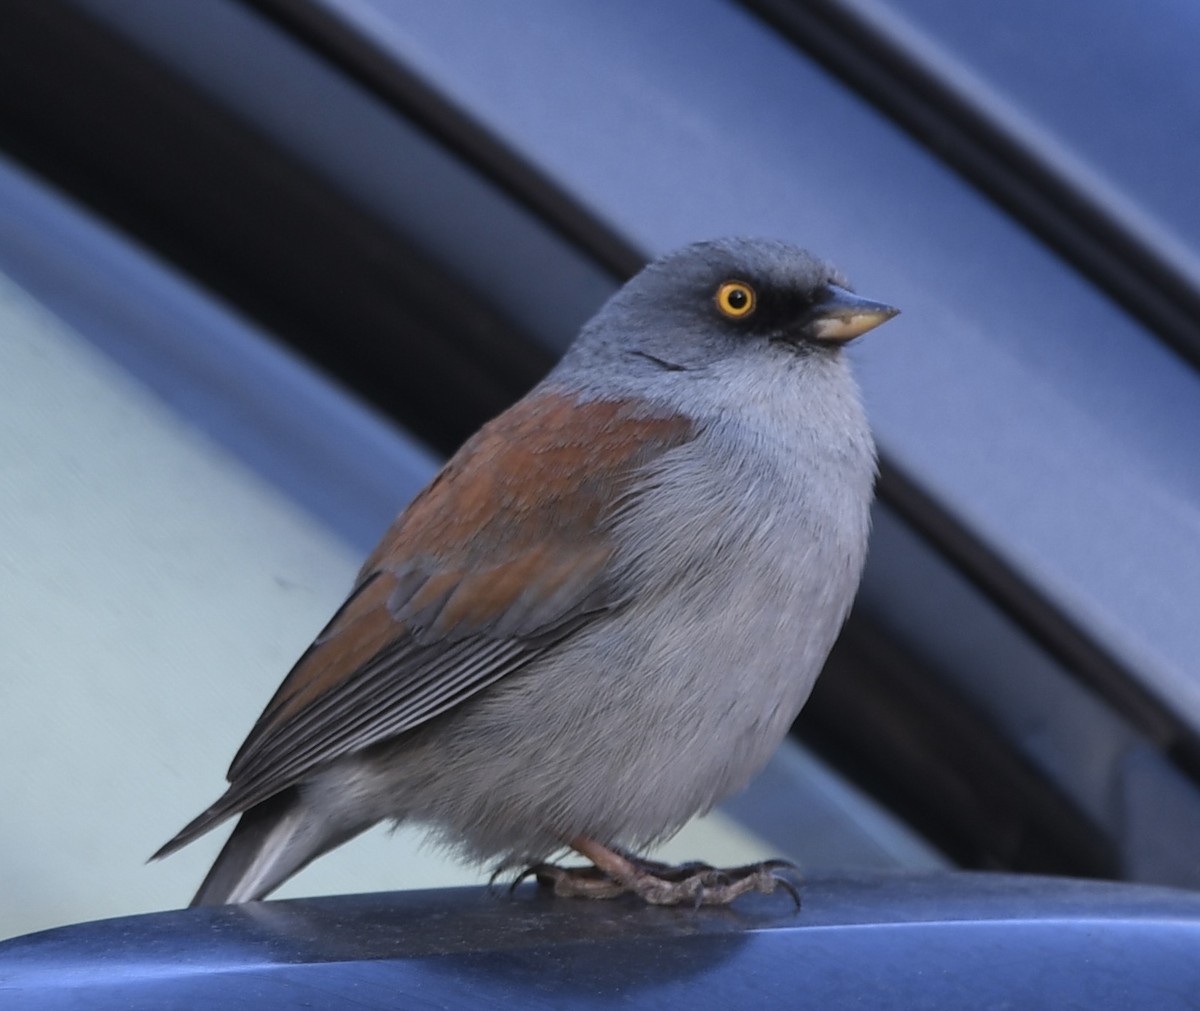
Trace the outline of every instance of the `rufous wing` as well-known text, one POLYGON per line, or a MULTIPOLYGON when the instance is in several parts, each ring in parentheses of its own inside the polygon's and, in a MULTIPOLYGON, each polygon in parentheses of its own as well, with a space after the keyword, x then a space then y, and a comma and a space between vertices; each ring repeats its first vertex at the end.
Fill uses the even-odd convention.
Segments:
POLYGON ((617 505, 628 502, 638 469, 696 435, 690 419, 660 412, 639 401, 579 400, 561 393, 545 392, 528 397, 477 432, 396 520, 362 568, 351 595, 284 680, 232 762, 227 793, 155 855, 165 855, 218 823, 299 781, 316 765, 414 729, 526 664, 598 616, 620 606, 633 590, 613 582, 610 520, 617 505))

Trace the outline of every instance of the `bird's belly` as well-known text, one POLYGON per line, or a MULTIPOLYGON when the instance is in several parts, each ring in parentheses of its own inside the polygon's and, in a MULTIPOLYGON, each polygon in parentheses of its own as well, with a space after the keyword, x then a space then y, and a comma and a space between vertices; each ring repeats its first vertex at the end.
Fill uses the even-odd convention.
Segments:
POLYGON ((718 584, 683 604, 678 599, 646 605, 606 633, 601 628, 563 659, 580 671, 579 681, 589 685, 591 698, 561 697, 558 703, 574 711, 580 739, 598 771, 583 792, 599 830, 637 844, 661 837, 742 787, 766 763, 804 704, 840 625, 844 607, 811 608, 808 601, 785 601, 755 579, 718 584))
POLYGON ((420 734, 396 756, 404 767, 424 770, 421 780, 393 793, 393 813, 429 822, 476 857, 510 863, 542 858, 577 834, 636 848, 665 837, 742 786, 767 762, 805 701, 849 605, 854 583, 814 577, 835 560, 811 558, 795 572, 787 554, 751 555, 731 567, 709 567, 705 576, 692 579, 686 591, 650 594, 596 623, 447 716, 435 734, 420 734))

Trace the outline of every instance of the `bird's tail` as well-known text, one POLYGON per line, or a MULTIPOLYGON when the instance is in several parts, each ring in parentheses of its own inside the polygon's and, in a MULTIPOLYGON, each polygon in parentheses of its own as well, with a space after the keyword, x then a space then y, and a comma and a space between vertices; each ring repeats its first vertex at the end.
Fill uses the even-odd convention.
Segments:
POLYGON ((311 807, 303 803, 299 789, 294 787, 283 791, 244 812, 192 901, 192 907, 260 900, 313 860, 368 828, 371 822, 348 826, 317 817, 311 807))

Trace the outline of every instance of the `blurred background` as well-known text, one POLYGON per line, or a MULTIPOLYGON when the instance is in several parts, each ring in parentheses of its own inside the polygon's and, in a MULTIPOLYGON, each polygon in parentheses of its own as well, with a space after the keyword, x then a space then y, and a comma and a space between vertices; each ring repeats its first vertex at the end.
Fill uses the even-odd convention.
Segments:
MULTIPOLYGON (((782 236, 834 260, 866 295, 900 306, 904 314, 851 349, 883 456, 871 557, 860 601, 793 738, 749 791, 681 833, 665 856, 723 862, 787 855, 807 870, 994 868, 1200 887, 1200 466, 1200 212, 1193 171, 1200 158, 1200 84, 1191 57, 1200 11, 1178 3, 967 6, 943 0, 628 0, 410 3, 391 0, 12 0, 0 5, 0 914, 0 935, 187 903, 225 830, 156 865, 144 859, 221 792, 226 765, 280 679, 348 591, 357 565, 390 520, 464 437, 531 386, 605 297, 648 257, 696 239, 728 234, 782 236)), ((449 862, 408 829, 372 832, 312 865, 279 894, 326 894, 486 881, 486 872, 449 862)))

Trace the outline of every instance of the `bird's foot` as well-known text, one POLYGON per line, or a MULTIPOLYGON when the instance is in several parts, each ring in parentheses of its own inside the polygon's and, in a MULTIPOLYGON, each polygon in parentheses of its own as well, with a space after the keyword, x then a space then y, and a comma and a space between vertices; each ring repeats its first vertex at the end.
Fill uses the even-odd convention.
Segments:
POLYGON ((557 896, 588 898, 612 898, 626 894, 635 894, 647 903, 657 905, 723 905, 748 892, 770 894, 782 888, 800 906, 800 897, 794 878, 799 876, 797 868, 787 861, 779 860, 723 869, 700 863, 669 865, 628 855, 601 845, 589 839, 576 839, 571 846, 594 862, 592 867, 562 867, 551 864, 540 864, 528 869, 518 880, 531 876, 557 896))

